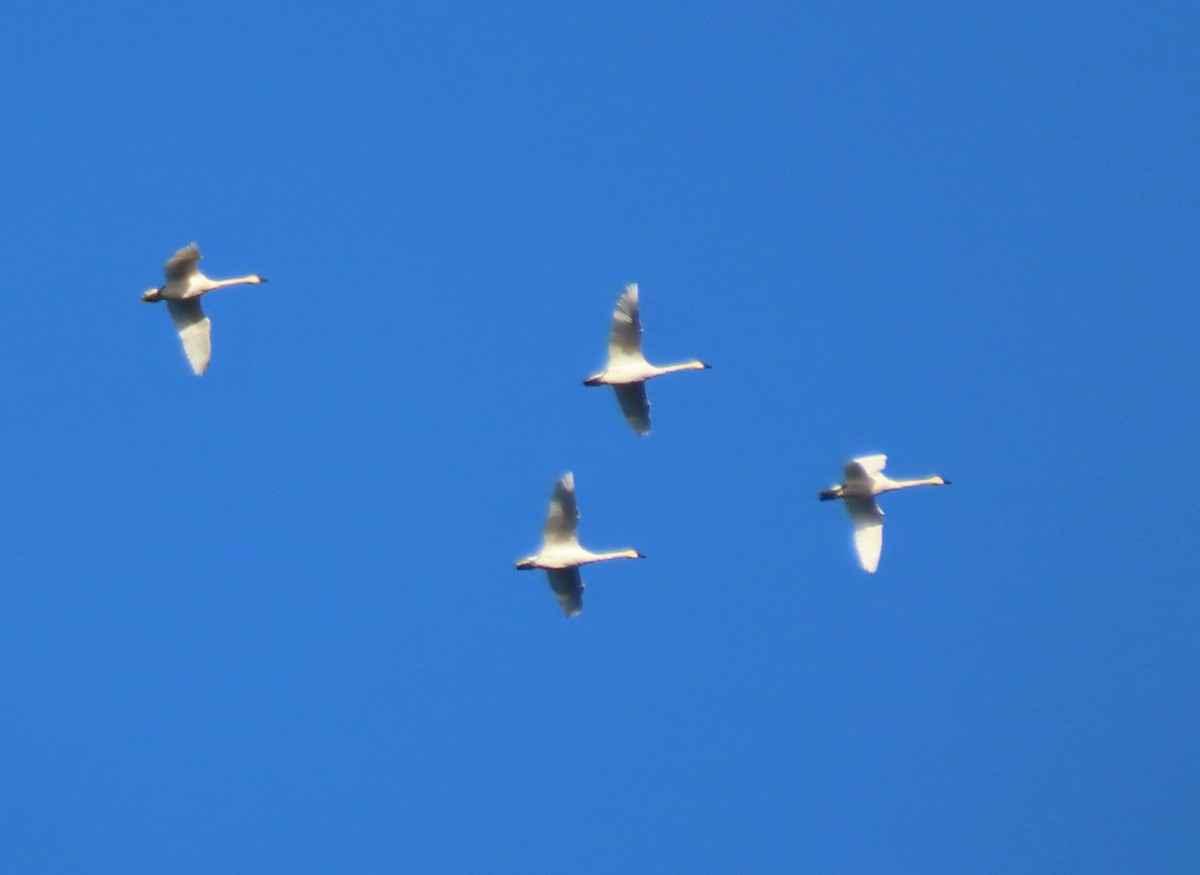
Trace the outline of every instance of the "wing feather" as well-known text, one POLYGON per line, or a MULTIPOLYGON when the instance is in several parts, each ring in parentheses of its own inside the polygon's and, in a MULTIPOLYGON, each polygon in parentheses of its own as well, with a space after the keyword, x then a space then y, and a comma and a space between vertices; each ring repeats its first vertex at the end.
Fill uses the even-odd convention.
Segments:
POLYGON ((872 496, 846 496, 844 502, 855 529, 855 545, 862 568, 868 572, 874 573, 878 567, 882 546, 883 513, 872 496))
POLYGON ((184 300, 168 300, 167 305, 183 345, 186 356, 195 374, 199 376, 205 372, 211 358, 210 321, 203 312, 198 297, 184 300))
POLYGON ((854 458, 846 464, 844 473, 847 483, 856 482, 871 483, 874 475, 881 473, 886 464, 887 456, 882 454, 854 458))
POLYGON ((635 432, 640 436, 645 436, 651 431, 650 414, 650 407, 644 381, 634 383, 620 384, 614 386, 616 396, 623 414, 635 432))
POLYGON ((578 567, 547 570, 548 581, 564 614, 569 617, 575 616, 581 613, 583 608, 582 598, 584 587, 578 567))
POLYGON ((576 529, 578 520, 578 513, 574 489, 573 473, 569 472, 556 483, 551 498, 544 530, 544 541, 546 546, 577 543, 576 529))
POLYGON ((168 283, 184 281, 197 271, 197 263, 202 257, 197 245, 194 242, 179 250, 169 259, 164 264, 164 272, 168 283))
POLYGON ((640 321, 638 295, 638 285, 634 283, 626 286, 619 298, 614 311, 609 343, 609 364, 627 359, 643 360, 642 345, 642 326, 640 321))

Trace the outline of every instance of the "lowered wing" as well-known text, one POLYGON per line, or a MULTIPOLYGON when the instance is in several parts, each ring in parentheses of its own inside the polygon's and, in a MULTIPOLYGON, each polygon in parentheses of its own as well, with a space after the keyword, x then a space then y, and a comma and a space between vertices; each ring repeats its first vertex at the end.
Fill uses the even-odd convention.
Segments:
POLYGON ((584 587, 578 566, 568 568, 547 570, 549 583, 564 614, 569 617, 575 616, 581 613, 583 608, 582 599, 584 587))
POLYGON ((200 375, 204 373, 211 359, 210 321, 203 312, 198 297, 184 300, 168 300, 167 305, 183 345, 186 356, 195 374, 200 375))
POLYGON ((861 566, 867 572, 874 573, 878 567, 882 546, 882 537, 883 513, 872 496, 845 496, 844 502, 855 529, 855 544, 861 566))
POLYGON ((614 385, 616 396, 623 414, 635 432, 640 436, 646 436, 651 431, 650 416, 650 406, 647 395, 644 380, 634 383, 614 385))

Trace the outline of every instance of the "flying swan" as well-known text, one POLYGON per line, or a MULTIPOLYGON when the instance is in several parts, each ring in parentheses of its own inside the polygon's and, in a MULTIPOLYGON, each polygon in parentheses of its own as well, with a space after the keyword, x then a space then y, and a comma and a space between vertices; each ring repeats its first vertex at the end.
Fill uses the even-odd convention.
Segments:
POLYGON ((177 251, 164 265, 166 283, 161 287, 143 292, 142 302, 149 303, 165 300, 182 342, 185 353, 196 376, 204 374, 211 358, 210 321, 203 313, 199 297, 215 289, 240 284, 260 284, 267 280, 255 274, 226 280, 212 280, 197 269, 197 263, 202 257, 195 242, 177 251))
POLYGON ((578 514, 574 489, 573 473, 568 472, 554 486, 545 525, 543 546, 538 554, 519 560, 515 567, 520 570, 539 568, 545 569, 552 589, 564 614, 570 618, 582 612, 582 596, 584 587, 579 570, 579 566, 602 561, 625 558, 645 558, 643 554, 631 549, 602 553, 591 552, 580 545, 576 533, 578 514))
POLYGON ((876 495, 904 488, 928 485, 947 485, 951 482, 939 476, 909 480, 893 480, 882 474, 887 458, 885 454, 860 457, 849 461, 845 467, 845 482, 819 493, 820 501, 842 499, 855 528, 855 543, 861 566, 867 572, 874 573, 878 567, 882 546, 883 513, 875 501, 876 495))
POLYGON ((638 285, 634 283, 625 287, 615 307, 609 342, 609 360, 603 371, 584 380, 586 386, 613 385, 622 413, 638 436, 646 436, 651 430, 649 412, 650 407, 645 388, 645 381, 663 374, 679 371, 705 369, 711 366, 698 360, 665 366, 656 366, 649 363, 642 353, 642 327, 639 316, 638 285))

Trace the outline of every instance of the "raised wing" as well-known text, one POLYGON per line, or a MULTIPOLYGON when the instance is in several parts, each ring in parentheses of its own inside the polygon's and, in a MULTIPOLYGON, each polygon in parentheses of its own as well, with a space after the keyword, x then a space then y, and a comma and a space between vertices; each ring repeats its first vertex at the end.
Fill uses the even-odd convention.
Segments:
POLYGON ((569 617, 575 616, 581 613, 583 608, 582 598, 584 587, 578 566, 562 569, 547 570, 549 583, 564 614, 569 617))
POLYGON ((645 359, 642 352, 642 328, 639 315, 638 286, 635 282, 625 287, 614 310, 609 343, 609 367, 619 361, 632 359, 640 361, 645 359))
POLYGON ((201 257, 197 244, 193 242, 186 247, 179 250, 169 259, 164 264, 164 270, 167 282, 171 283, 185 280, 197 271, 197 264, 201 257))
POLYGON ((647 395, 644 381, 634 383, 614 385, 617 399, 623 414, 635 432, 640 436, 646 436, 651 431, 650 416, 650 406, 647 395))
POLYGON ((573 473, 568 472, 554 487, 545 524, 544 541, 546 546, 577 543, 576 530, 578 514, 574 489, 573 473))
POLYGON ((844 473, 847 483, 858 482, 868 484, 872 482, 874 475, 881 473, 886 464, 887 455, 882 454, 856 458, 846 464, 844 473))
POLYGON ((200 375, 204 373, 211 359, 210 322, 203 312, 198 298, 181 300, 168 300, 167 305, 183 345, 184 351, 195 374, 200 375))
POLYGON ((862 569, 873 574, 878 567, 882 546, 882 537, 883 513, 872 496, 847 496, 844 501, 855 529, 855 544, 862 569))

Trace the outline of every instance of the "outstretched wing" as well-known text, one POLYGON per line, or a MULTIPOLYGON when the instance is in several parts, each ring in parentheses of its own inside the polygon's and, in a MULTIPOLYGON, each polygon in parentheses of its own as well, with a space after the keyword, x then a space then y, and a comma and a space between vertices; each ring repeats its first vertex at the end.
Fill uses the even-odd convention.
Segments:
POLYGON ((646 436, 651 431, 650 416, 650 406, 647 395, 644 380, 634 383, 614 385, 617 399, 623 414, 635 432, 640 436, 646 436))
POLYGON ((872 482, 874 475, 881 473, 886 464, 887 456, 882 454, 854 458, 846 464, 844 472, 847 484, 855 482, 868 484, 872 482))
POLYGON ((855 544, 862 569, 874 574, 878 566, 882 547, 882 537, 883 513, 872 496, 846 496, 844 502, 855 529, 855 544))
POLYGON ((194 242, 179 250, 169 259, 164 264, 164 270, 167 282, 171 283, 185 280, 197 271, 197 263, 202 257, 197 245, 194 242))
POLYGON ((546 546, 573 543, 577 543, 576 530, 578 514, 574 489, 573 473, 569 472, 555 484, 550 503, 544 530, 544 541, 546 546))
POLYGON ((549 583, 564 614, 569 617, 575 616, 581 613, 583 608, 582 598, 584 587, 578 566, 568 568, 547 570, 549 583))
POLYGON ((634 283, 626 286, 618 300, 614 311, 609 343, 609 366, 622 360, 643 360, 642 345, 642 328, 639 315, 638 285, 634 283))
POLYGON ((204 373, 211 359, 210 321, 203 312, 198 298, 180 300, 168 300, 167 305, 183 345, 186 356, 195 374, 200 375, 204 373))

